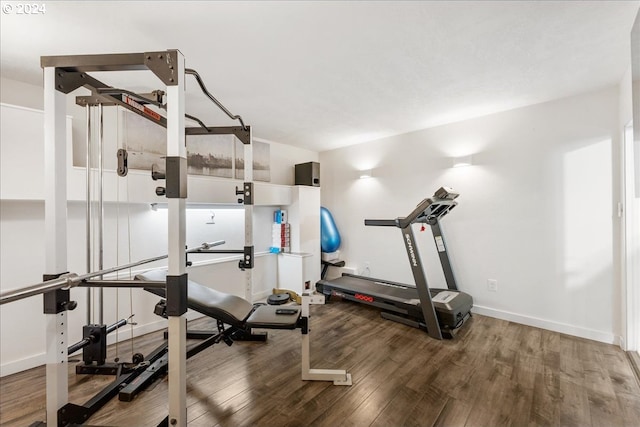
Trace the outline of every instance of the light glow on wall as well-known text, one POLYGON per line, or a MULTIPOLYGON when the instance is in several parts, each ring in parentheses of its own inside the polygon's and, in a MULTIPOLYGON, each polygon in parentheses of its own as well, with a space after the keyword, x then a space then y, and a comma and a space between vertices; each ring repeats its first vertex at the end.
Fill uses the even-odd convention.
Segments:
POLYGON ((373 177, 373 174, 371 169, 367 169, 369 170, 365 170, 359 171, 359 178, 362 179, 367 179, 373 177))
POLYGON ((456 168, 460 167, 471 166, 473 163, 473 159, 471 155, 467 155, 467 156, 454 157, 453 160, 453 167, 456 168))
POLYGON ((611 268, 612 262, 611 207, 612 193, 611 140, 605 140, 565 153, 563 157, 563 190, 562 194, 563 234, 563 260, 566 289, 571 289, 597 286, 603 275, 609 274, 606 270, 611 268))

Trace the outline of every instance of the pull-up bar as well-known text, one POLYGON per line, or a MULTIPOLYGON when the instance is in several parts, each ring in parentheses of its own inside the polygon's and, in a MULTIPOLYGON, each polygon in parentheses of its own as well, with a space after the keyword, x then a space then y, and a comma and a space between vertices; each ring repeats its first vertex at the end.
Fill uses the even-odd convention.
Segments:
POLYGON ((233 120, 237 120, 241 123, 242 130, 246 131, 247 128, 242 119, 241 115, 234 115, 211 94, 207 89, 203 81, 197 71, 193 69, 185 68, 185 74, 193 75, 198 83, 203 93, 223 111, 227 116, 233 120))

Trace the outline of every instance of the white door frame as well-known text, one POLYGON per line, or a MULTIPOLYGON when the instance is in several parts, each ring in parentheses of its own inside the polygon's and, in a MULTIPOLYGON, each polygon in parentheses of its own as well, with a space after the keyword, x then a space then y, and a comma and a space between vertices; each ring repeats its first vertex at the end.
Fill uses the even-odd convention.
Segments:
POLYGON ((637 207, 640 202, 635 196, 634 180, 634 139, 632 122, 628 122, 624 129, 622 153, 622 195, 623 205, 622 232, 622 255, 621 259, 624 302, 624 325, 622 346, 625 351, 640 351, 640 345, 640 219, 640 213, 637 207))

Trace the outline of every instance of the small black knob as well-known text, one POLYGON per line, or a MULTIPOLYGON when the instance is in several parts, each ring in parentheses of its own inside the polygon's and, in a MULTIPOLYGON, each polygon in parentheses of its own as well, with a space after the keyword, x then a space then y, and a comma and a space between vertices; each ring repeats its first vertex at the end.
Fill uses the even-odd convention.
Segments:
POLYGON ((158 165, 157 164, 153 164, 152 166, 151 173, 152 178, 155 182, 155 180, 166 179, 166 176, 165 172, 161 171, 158 165))
POLYGON ((164 196, 166 194, 166 190, 165 187, 156 187, 155 192, 157 196, 164 196))

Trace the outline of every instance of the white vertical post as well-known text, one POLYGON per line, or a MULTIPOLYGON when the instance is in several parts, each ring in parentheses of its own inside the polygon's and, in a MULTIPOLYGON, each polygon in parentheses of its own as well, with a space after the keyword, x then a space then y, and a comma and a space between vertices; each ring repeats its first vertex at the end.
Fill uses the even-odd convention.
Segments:
MULTIPOLYGON (((186 426, 187 422, 186 399, 186 318, 184 314, 180 316, 169 316, 168 356, 169 360, 168 374, 169 380, 169 425, 174 426, 186 426)), ((185 112, 185 88, 184 83, 185 69, 184 56, 177 51, 177 76, 178 84, 167 87, 167 157, 186 157, 184 116, 185 112)), ((186 215, 186 200, 182 198, 168 198, 168 276, 179 276, 185 273, 186 215)))
MULTIPOLYGON (((65 95, 56 90, 55 68, 47 66, 44 70, 44 119, 45 225, 45 266, 47 274, 56 274, 65 272, 67 268, 67 221, 66 138, 66 110, 65 95)), ((57 426, 57 411, 68 402, 67 341, 67 319, 66 310, 58 314, 46 314, 46 381, 47 425, 57 426)))
POLYGON ((302 298, 301 318, 307 321, 302 323, 306 325, 306 331, 303 329, 301 344, 301 376, 302 380, 315 381, 332 381, 334 385, 352 386, 352 375, 345 370, 327 369, 322 369, 310 368, 310 334, 311 330, 310 317, 310 305, 315 304, 321 305, 325 303, 325 295, 318 294, 313 291, 303 291, 302 298))
MULTIPOLYGON (((253 147, 252 130, 250 130, 249 138, 250 144, 243 144, 244 148, 244 183, 253 182, 253 147)), ((245 218, 245 247, 253 246, 253 205, 244 204, 245 218)), ((248 267, 245 271, 245 299, 253 303, 253 269, 248 267)), ((252 262, 255 267, 255 253, 252 262)), ((253 197, 255 201, 255 194, 252 194, 253 197)))
POLYGON ((302 379, 307 380, 311 379, 310 376, 310 333, 310 313, 311 295, 303 290, 301 294, 302 299, 301 312, 301 317, 307 319, 307 333, 302 333, 301 352, 301 357, 302 379))

